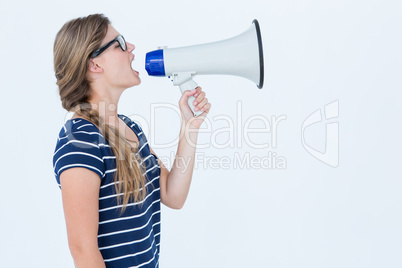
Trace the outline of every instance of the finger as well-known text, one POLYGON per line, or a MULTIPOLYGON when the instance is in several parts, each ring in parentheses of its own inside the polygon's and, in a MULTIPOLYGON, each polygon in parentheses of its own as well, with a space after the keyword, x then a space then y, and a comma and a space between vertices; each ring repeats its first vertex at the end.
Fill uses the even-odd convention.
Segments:
POLYGON ((193 102, 193 105, 196 106, 204 99, 206 94, 204 94, 206 93, 202 91, 198 96, 198 98, 197 96, 193 102))
POLYGON ((208 103, 200 110, 204 112, 202 113, 205 114, 209 113, 211 107, 211 103, 208 103))
POLYGON ((200 103, 196 106, 194 107, 198 110, 201 110, 208 102, 208 100, 209 99, 206 98, 202 99, 200 103))
POLYGON ((194 97, 200 96, 198 95, 202 92, 202 88, 199 86, 197 86, 196 89, 196 93, 194 95, 194 97))
POLYGON ((192 89, 194 90, 188 90, 184 91, 184 92, 179 100, 179 104, 180 106, 183 105, 187 104, 187 101, 190 96, 195 94, 196 90, 197 89, 192 89))

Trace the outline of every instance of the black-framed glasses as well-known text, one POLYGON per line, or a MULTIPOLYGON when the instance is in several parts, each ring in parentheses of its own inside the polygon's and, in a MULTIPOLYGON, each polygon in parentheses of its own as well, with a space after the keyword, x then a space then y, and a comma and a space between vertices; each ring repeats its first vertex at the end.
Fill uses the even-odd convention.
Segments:
POLYGON ((124 51, 128 50, 127 49, 127 46, 124 38, 122 35, 118 35, 117 37, 106 44, 95 51, 91 56, 91 58, 94 58, 98 56, 108 48, 115 42, 117 41, 119 44, 120 48, 124 51))

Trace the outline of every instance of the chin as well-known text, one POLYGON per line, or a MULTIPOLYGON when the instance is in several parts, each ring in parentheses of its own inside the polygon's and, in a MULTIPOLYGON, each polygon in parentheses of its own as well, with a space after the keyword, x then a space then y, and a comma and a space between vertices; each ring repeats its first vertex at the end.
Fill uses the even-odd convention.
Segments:
POLYGON ((141 84, 141 80, 138 76, 133 84, 133 86, 135 86, 141 84))
POLYGON ((141 80, 139 76, 137 75, 136 75, 130 79, 129 87, 132 87, 140 84, 141 82, 141 80))
POLYGON ((120 86, 125 89, 127 89, 138 85, 142 82, 141 81, 140 79, 136 79, 127 83, 121 84, 120 86))

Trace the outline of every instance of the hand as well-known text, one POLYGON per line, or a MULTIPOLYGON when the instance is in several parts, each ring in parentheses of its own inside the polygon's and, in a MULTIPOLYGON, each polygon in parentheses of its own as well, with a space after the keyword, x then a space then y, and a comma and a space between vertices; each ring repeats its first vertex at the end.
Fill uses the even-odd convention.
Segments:
POLYGON ((197 87, 196 89, 190 90, 185 91, 179 101, 179 104, 183 122, 186 126, 191 126, 191 128, 199 128, 206 117, 206 116, 210 110, 211 105, 208 100, 205 96, 207 95, 202 91, 201 87, 197 87), (193 113, 189 107, 187 103, 188 98, 194 94, 195 99, 193 105, 196 101, 195 107, 195 111, 204 111, 200 116, 194 117, 193 113))

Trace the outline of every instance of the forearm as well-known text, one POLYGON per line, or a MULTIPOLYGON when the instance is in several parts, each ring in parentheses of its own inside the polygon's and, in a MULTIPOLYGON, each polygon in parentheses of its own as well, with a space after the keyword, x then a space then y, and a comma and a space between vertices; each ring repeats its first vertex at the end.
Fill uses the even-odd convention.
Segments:
POLYGON ((199 129, 210 109, 211 105, 205 97, 205 92, 203 92, 199 86, 195 89, 185 91, 179 101, 180 108, 182 119, 182 124, 180 132, 180 137, 176 157, 174 161, 170 172, 161 164, 162 168, 161 175, 161 198, 163 203, 169 207, 179 209, 183 206, 188 194, 191 182, 194 167, 196 147, 199 129), (200 110, 204 112, 195 118, 188 104, 188 98, 194 94, 195 100, 193 103, 195 110, 200 110))
POLYGON ((75 267, 78 268, 104 268, 106 267, 101 254, 98 248, 92 248, 72 247, 70 245, 70 251, 74 260, 75 267))
POLYGON ((183 125, 180 132, 180 137, 177 151, 176 156, 171 169, 168 176, 166 188, 166 193, 169 198, 169 202, 176 208, 181 208, 184 204, 188 194, 191 182, 194 166, 196 147, 198 135, 198 129, 191 129, 190 127, 183 125))

